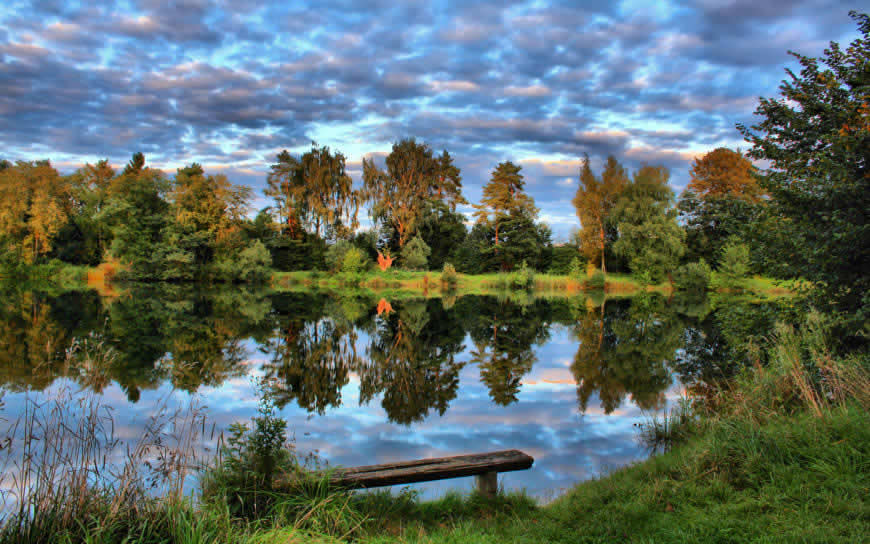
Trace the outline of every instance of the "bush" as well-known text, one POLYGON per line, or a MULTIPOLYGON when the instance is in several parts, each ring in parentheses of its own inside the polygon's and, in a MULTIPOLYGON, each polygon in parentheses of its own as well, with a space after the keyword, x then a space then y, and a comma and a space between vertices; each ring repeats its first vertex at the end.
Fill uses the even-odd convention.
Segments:
POLYGON ((529 267, 524 260, 521 266, 516 272, 514 272, 511 277, 511 288, 530 290, 534 287, 534 281, 535 275, 534 270, 529 267))
POLYGON ((441 275, 441 282, 449 289, 455 288, 458 282, 458 275, 454 267, 451 263, 445 263, 441 275))
POLYGON ((597 269, 588 277, 585 283, 587 288, 595 290, 604 290, 606 283, 606 278, 604 273, 599 269, 597 269))
MULTIPOLYGON (((235 254, 227 255, 216 260, 212 266, 212 274, 215 279, 220 281, 237 282, 262 283, 268 281, 271 273, 272 256, 264 244, 256 239, 252 244, 235 254)), ((181 264, 187 260, 181 260, 174 265, 173 270, 182 270, 181 264)))
POLYGON ((348 280, 355 283, 359 282, 363 273, 367 270, 368 261, 363 251, 355 247, 350 247, 345 253, 342 261, 341 270, 342 275, 348 280))
POLYGON ((674 275, 674 284, 677 290, 682 292, 697 293, 701 293, 706 292, 710 283, 711 273, 711 267, 701 258, 698 262, 689 263, 678 268, 674 275))
POLYGON ((579 256, 575 256, 571 261, 568 268, 568 275, 575 278, 579 278, 583 276, 585 271, 586 264, 579 256))
POLYGON ((325 253, 325 263, 328 271, 337 272, 341 270, 343 266, 345 256, 348 251, 354 247, 353 243, 343 240, 341 240, 329 246, 325 253))
POLYGON ((745 277, 749 270, 749 249, 747 245, 736 240, 732 240, 722 250, 720 261, 719 272, 725 276, 728 280, 735 281, 745 277))
POLYGON ((411 270, 419 270, 427 268, 428 258, 431 252, 429 247, 418 235, 406 243, 401 253, 401 261, 404 268, 411 270))

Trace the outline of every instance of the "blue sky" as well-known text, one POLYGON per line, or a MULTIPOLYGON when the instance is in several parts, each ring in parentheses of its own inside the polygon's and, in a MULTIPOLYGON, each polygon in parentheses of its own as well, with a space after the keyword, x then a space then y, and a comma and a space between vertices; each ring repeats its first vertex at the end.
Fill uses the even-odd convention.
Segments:
MULTIPOLYGON (((212 172, 225 171, 233 181, 262 189, 269 165, 280 150, 303 151, 314 140, 345 153, 353 179, 359 182, 361 157, 388 153, 392 142, 410 136, 453 154, 462 170, 466 196, 475 202, 494 165, 507 159, 520 163, 543 218, 561 239, 579 224, 569 202, 577 187, 578 158, 587 152, 596 167, 611 153, 633 169, 644 163, 667 165, 675 191, 686 185, 691 158, 717 147, 742 145, 734 123, 750 122, 759 96, 775 96, 786 66, 796 67, 787 50, 818 56, 830 40, 846 43, 857 37, 849 12, 861 3, 812 0, 751 0, 680 2, 426 2, 326 0, 314 3, 233 1, 7 2, 0 9, 0 158, 16 159, 50 158, 64 172, 105 157, 122 166, 135 151, 143 151, 150 164, 169 171, 196 160, 212 172)), ((268 204, 259 193, 255 205, 268 204)))

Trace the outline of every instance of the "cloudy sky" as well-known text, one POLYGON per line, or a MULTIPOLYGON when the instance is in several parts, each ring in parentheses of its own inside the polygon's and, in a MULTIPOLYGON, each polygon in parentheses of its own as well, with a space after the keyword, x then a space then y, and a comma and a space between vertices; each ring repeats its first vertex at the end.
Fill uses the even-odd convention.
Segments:
MULTIPOLYGON (((0 7, 0 158, 16 159, 50 158, 64 172, 105 157, 120 166, 141 149, 151 164, 169 171, 193 161, 261 190, 269 164, 279 150, 303 151, 313 139, 346 153, 353 178, 359 182, 362 156, 387 152, 394 141, 411 135, 455 156, 463 172, 466 197, 475 202, 492 168, 503 159, 520 163, 543 217, 561 239, 578 223, 569 202, 577 186, 578 158, 588 152, 596 167, 610 153, 634 169, 644 162, 669 166, 676 191, 686 184, 690 159, 717 146, 739 146, 736 122, 751 122, 758 96, 775 96, 786 66, 795 66, 787 50, 818 56, 830 40, 847 43, 857 36, 848 12, 861 3, 814 0, 702 0, 694 2, 605 1, 458 2, 321 0, 307 5, 282 0, 269 7, 247 0, 165 2, 154 0, 99 2, 5 0, 0 7)), ((260 195, 255 205, 268 204, 260 195)))

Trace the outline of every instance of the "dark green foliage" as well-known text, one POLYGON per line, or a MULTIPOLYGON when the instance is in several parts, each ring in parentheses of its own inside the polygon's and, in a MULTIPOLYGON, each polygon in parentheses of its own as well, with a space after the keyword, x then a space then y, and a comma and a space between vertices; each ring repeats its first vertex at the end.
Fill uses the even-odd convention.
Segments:
POLYGON ((481 223, 476 223, 465 240, 454 250, 450 260, 455 264, 457 270, 465 274, 478 274, 496 269, 497 265, 488 249, 494 242, 494 230, 491 226, 481 223))
POLYGON ((327 270, 334 272, 340 271, 342 267, 345 255, 351 248, 356 247, 350 241, 340 240, 328 246, 324 258, 327 270))
POLYGON ((529 267, 524 260, 521 265, 511 276, 511 287, 518 289, 530 290, 534 287, 535 271, 529 267))
POLYGON ((678 204, 679 215, 686 233, 686 258, 692 262, 702 258, 714 265, 718 265, 722 250, 729 239, 735 237, 746 241, 752 237, 751 227, 763 210, 764 203, 755 203, 747 199, 733 196, 708 196, 702 199, 688 189, 681 194, 678 204))
POLYGON ((553 246, 551 263, 547 271, 549 274, 566 275, 571 274, 571 266, 575 259, 579 259, 580 255, 578 247, 574 245, 564 244, 563 245, 553 246))
POLYGON ((867 220, 867 211, 870 207, 870 174, 868 170, 868 150, 870 146, 870 126, 868 122, 867 89, 870 81, 870 16, 853 12, 860 36, 844 50, 833 41, 820 59, 792 53, 802 67, 798 75, 787 69, 788 79, 780 85, 781 97, 761 99, 755 113, 762 121, 751 127, 737 125, 752 147, 748 152, 753 159, 769 161, 770 167, 762 171, 760 181, 771 197, 764 229, 759 229, 759 236, 763 236, 765 264, 779 276, 812 281, 816 307, 840 314, 845 331, 856 343, 870 316, 870 273, 870 225, 867 220))
POLYGON ((705 293, 710 283, 711 275, 711 267, 702 259, 697 262, 688 263, 678 268, 673 277, 675 287, 679 291, 690 293, 705 293))
POLYGON ((440 269, 454 250, 466 239, 467 231, 464 223, 465 219, 463 215, 451 210, 449 206, 442 201, 435 200, 430 202, 425 206, 417 228, 417 234, 426 244, 430 248, 431 252, 428 258, 428 268, 435 270, 440 269))

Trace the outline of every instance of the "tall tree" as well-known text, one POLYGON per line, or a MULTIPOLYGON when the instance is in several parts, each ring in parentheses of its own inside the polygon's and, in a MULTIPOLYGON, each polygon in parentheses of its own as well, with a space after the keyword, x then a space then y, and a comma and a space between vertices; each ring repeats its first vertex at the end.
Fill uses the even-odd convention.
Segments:
POLYGON ((581 167, 579 187, 573 201, 581 226, 582 245, 581 249, 590 261, 600 261, 601 271, 606 273, 605 252, 608 242, 608 230, 612 212, 620 195, 629 181, 627 172, 612 155, 608 157, 601 177, 596 177, 591 169, 588 156, 586 156, 581 167))
POLYGON ((267 177, 266 195, 275 199, 279 222, 291 231, 297 229, 297 222, 317 236, 325 235, 337 238, 347 238, 357 227, 357 215, 361 196, 352 188, 352 180, 346 172, 346 157, 340 152, 332 152, 327 146, 319 147, 313 142, 311 149, 296 159, 285 150, 277 156, 277 162, 271 166, 271 171, 267 177))
POLYGON ((619 236, 613 247, 615 253, 626 258, 633 273, 644 275, 650 280, 657 283, 679 264, 679 260, 685 252, 685 233, 676 222, 677 211, 674 207, 674 192, 668 185, 669 173, 664 166, 643 166, 635 174, 631 183, 626 186, 619 198, 613 212, 619 236))
POLYGON ((34 263, 38 257, 51 251, 54 238, 67 221, 69 186, 48 160, 31 162, 20 161, 13 166, 0 170, 0 240, 7 251, 20 261, 34 263))
POLYGON ((415 233, 427 202, 434 199, 444 201, 453 207, 464 200, 461 195, 461 179, 459 169, 453 165, 452 160, 446 150, 441 157, 435 157, 430 147, 411 138, 393 144, 391 153, 386 157, 386 170, 382 170, 376 166, 373 159, 363 159, 364 195, 370 206, 370 213, 374 220, 395 229, 400 249, 415 233))
POLYGON ((512 212, 518 212, 526 214, 532 218, 536 217, 538 211, 534 204, 534 200, 524 192, 525 180, 520 171, 522 167, 508 161, 499 164, 492 173, 490 181, 484 186, 482 199, 480 204, 474 206, 477 222, 492 225, 495 233, 495 246, 498 247, 500 240, 500 230, 503 223, 508 220, 512 212))
POLYGON ((799 75, 787 70, 789 78, 780 85, 781 98, 761 98, 755 113, 762 119, 756 126, 737 126, 752 146, 748 154, 753 158, 768 161, 769 167, 762 172, 761 183, 771 196, 768 213, 777 221, 768 223, 772 228, 764 232, 767 258, 783 276, 808 280, 815 289, 817 305, 841 314, 849 331, 857 337, 862 329, 866 343, 866 324, 870 314, 870 273, 870 225, 866 219, 870 206, 870 99, 870 15, 851 12, 861 35, 844 50, 833 41, 820 60, 791 52, 803 68, 799 75))
POLYGON ((690 170, 691 178, 687 188, 703 199, 714 197, 733 197, 755 202, 760 201, 763 191, 756 181, 755 173, 756 169, 752 164, 739 150, 735 151, 727 148, 717 148, 701 157, 696 158, 690 170))

